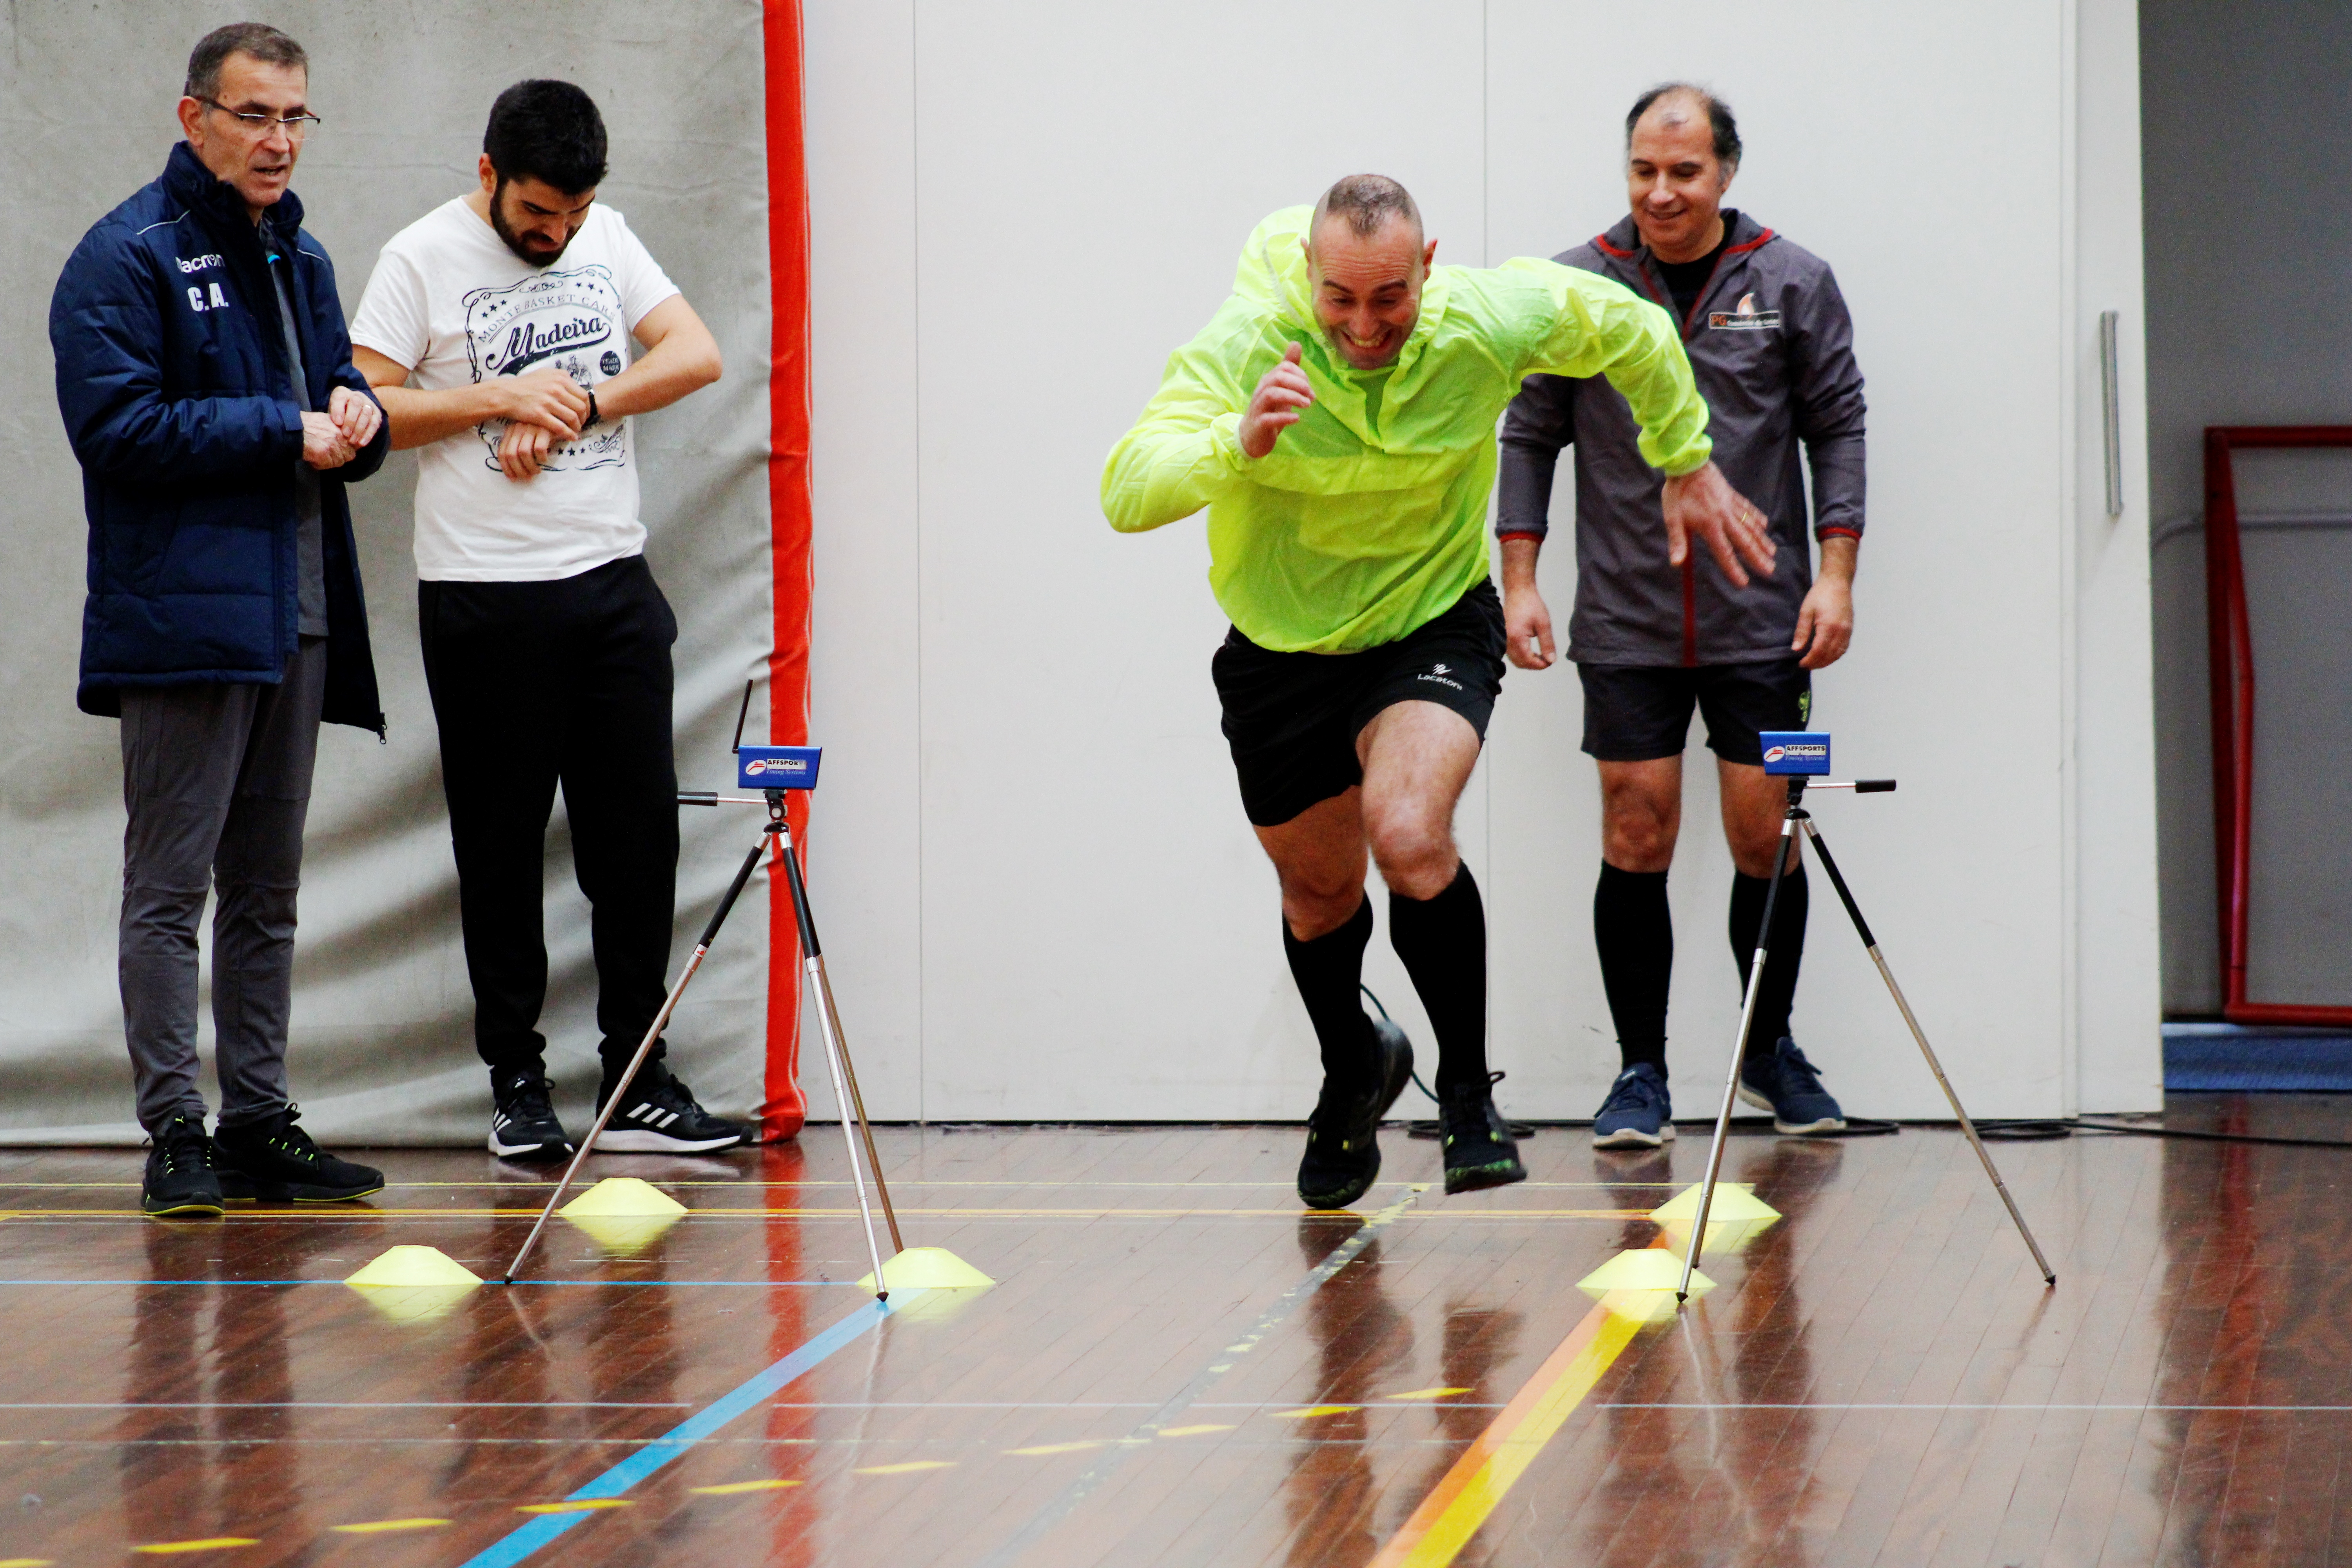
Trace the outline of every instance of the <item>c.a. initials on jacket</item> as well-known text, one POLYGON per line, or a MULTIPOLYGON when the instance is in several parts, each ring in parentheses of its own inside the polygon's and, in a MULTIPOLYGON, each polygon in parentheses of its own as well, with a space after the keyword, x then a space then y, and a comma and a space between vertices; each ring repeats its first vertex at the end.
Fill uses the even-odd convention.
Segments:
MULTIPOLYGON (((324 409, 337 384, 373 396, 354 368, 329 258, 301 226, 301 203, 289 192, 255 225, 234 187, 218 181, 184 142, 174 145, 163 174, 94 225, 68 258, 53 297, 49 321, 61 415, 82 474, 89 550, 78 704, 90 714, 119 715, 121 687, 207 682, 275 684, 297 645, 299 622, 296 473, 304 446, 266 245, 290 258, 293 307, 312 408, 324 409)), ((352 462, 319 474, 329 630, 324 720, 383 730, 345 487, 375 472, 391 447, 388 424, 352 462)))

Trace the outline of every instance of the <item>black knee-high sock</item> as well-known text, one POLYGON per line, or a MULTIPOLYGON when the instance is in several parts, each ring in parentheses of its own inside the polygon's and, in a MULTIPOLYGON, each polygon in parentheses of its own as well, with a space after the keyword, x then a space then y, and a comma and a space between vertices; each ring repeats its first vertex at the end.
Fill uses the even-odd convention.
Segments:
POLYGON ((1482 898, 1466 864, 1461 865, 1454 881, 1434 898, 1422 900, 1390 893, 1391 942, 1412 981, 1436 1035, 1440 1060, 1433 1085, 1441 1096, 1456 1084, 1486 1085, 1486 933, 1482 898))
MULTIPOLYGON (((1748 1042, 1748 1055, 1770 1052, 1779 1038, 1790 1033, 1790 1016, 1801 962, 1809 903, 1808 881, 1801 863, 1782 883, 1774 918, 1774 930, 1748 1042)), ((1769 881, 1735 872, 1729 916, 1729 935, 1743 991, 1747 983, 1769 881)))
POLYGON ((1368 1086, 1372 1062, 1370 1028, 1359 995, 1363 955, 1374 925, 1368 897, 1346 923, 1321 936, 1303 942, 1292 934, 1286 920, 1283 925, 1285 949, 1295 982, 1317 1035, 1326 1078, 1337 1088, 1354 1089, 1368 1086))
POLYGON ((1625 871, 1603 862, 1594 896, 1593 924, 1604 987, 1621 1049, 1622 1068, 1646 1061, 1664 1071, 1667 1014, 1674 946, 1666 874, 1625 871))

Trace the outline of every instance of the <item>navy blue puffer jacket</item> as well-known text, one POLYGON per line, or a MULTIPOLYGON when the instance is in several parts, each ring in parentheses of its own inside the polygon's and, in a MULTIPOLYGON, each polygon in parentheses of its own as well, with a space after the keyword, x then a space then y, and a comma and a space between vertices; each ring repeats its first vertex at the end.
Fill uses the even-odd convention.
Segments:
MULTIPOLYGON (((235 188, 215 178, 184 142, 174 146, 163 175, 94 225, 69 258, 53 297, 49 321, 61 415, 82 470, 89 549, 78 705, 90 714, 120 715, 120 688, 202 682, 275 684, 297 645, 299 594, 295 473, 303 444, 265 245, 291 257, 294 308, 312 407, 322 410, 335 384, 372 395, 355 368, 331 264, 316 239, 300 230, 301 205, 289 192, 255 226, 235 188)), ((389 450, 389 424, 352 464, 320 474, 330 632, 324 719, 383 731, 345 486, 376 471, 389 450)))

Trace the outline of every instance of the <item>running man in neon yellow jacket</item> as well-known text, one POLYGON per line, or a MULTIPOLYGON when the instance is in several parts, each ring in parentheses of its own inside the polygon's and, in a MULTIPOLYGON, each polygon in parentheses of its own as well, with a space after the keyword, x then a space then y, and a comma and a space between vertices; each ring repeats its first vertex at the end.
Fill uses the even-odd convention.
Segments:
POLYGON ((1102 504, 1115 529, 1139 532, 1208 510, 1212 589, 1234 626, 1212 664, 1246 812, 1279 874, 1288 961, 1320 1044, 1325 1077, 1298 1174, 1300 1195, 1312 1207, 1344 1207, 1370 1189, 1381 1165, 1375 1131, 1410 1076, 1412 1052, 1401 1031, 1366 1017, 1357 993, 1373 919, 1364 887, 1369 856, 1390 889, 1390 937, 1423 999, 1437 1037, 1446 1191, 1465 1192, 1525 1179, 1515 1146, 1492 1101, 1485 1053, 1486 932, 1481 897, 1452 837, 1454 805, 1475 763, 1505 668, 1504 618, 1489 578, 1485 522, 1499 416, 1530 373, 1609 377, 1641 422, 1640 457, 1659 473, 1670 554, 1679 563, 1696 534, 1736 583, 1773 560, 1760 517, 1710 464, 1706 411, 1668 317, 1612 281, 1546 261, 1517 259, 1494 270, 1436 267, 1414 202, 1393 180, 1361 174, 1340 181, 1315 205, 1274 214, 1248 239, 1231 298, 1199 336, 1171 357, 1159 393, 1106 464, 1102 504))

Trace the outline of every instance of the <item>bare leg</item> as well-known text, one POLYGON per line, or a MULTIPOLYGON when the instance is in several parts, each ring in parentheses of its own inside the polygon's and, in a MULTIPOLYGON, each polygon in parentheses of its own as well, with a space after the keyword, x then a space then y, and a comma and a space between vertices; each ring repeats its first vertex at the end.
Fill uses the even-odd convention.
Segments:
MULTIPOLYGON (((1682 758, 1678 756, 1635 762, 1598 762, 1602 795, 1602 847, 1604 862, 1624 871, 1653 874, 1669 870, 1678 837, 1681 809, 1682 758)), ((1777 815, 1771 826, 1777 832, 1777 815)))
POLYGON ((1284 917, 1291 936, 1303 943, 1325 936, 1347 922, 1361 904, 1368 860, 1360 788, 1353 788, 1317 804, 1288 821, 1272 827, 1256 827, 1255 834, 1276 868, 1280 884, 1284 917))
POLYGON ((1786 782, 1768 775, 1760 765, 1738 763, 1717 758, 1722 818, 1727 844, 1739 874, 1761 879, 1769 877, 1779 844, 1786 803, 1786 782))
POLYGON ((1461 862, 1452 828, 1455 807, 1478 758, 1482 742, 1475 728, 1461 715, 1439 704, 1417 700, 1399 703, 1383 710, 1359 734, 1356 748, 1365 773, 1361 818, 1370 852, 1391 892, 1414 900, 1434 899, 1454 882, 1461 862))

